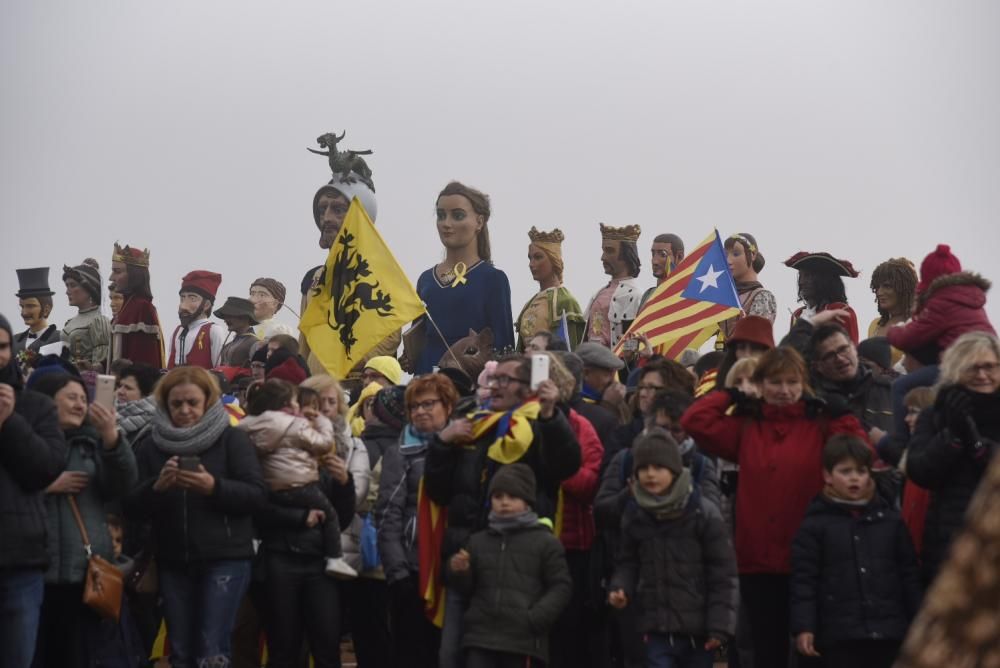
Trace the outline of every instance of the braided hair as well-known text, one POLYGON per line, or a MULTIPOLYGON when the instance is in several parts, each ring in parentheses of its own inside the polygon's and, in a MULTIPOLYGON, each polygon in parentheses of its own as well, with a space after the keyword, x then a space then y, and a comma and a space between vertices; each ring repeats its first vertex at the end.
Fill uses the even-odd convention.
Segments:
MULTIPOLYGON (((918 277, 912 262, 905 258, 892 258, 876 266, 872 274, 870 288, 874 294, 881 285, 886 284, 895 291, 898 301, 899 313, 904 320, 909 319, 912 314, 916 297, 916 288, 918 277)), ((886 325, 893 315, 879 307, 880 318, 878 324, 881 327, 886 325)), ((876 305, 878 300, 876 296, 876 305)))

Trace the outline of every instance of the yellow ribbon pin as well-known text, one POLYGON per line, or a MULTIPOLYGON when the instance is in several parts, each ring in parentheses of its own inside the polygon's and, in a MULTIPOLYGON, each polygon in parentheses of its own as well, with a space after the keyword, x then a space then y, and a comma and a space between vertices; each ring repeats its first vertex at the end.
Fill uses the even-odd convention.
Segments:
POLYGON ((454 265, 453 270, 455 274, 455 277, 450 287, 454 288, 461 284, 466 284, 467 280, 465 276, 467 272, 467 265, 463 262, 459 262, 454 265))

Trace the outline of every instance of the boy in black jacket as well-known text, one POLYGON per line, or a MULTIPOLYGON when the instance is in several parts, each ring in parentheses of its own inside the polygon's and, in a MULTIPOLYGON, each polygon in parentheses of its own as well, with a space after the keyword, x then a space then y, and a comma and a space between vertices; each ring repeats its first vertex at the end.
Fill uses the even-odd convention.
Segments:
POLYGON ((636 483, 632 485, 633 500, 627 504, 622 520, 621 543, 609 589, 609 604, 620 609, 630 604, 638 606, 638 628, 645 636, 647 667, 712 668, 712 652, 735 632, 738 592, 735 554, 726 528, 717 511, 708 512, 689 469, 684 468, 680 451, 672 437, 662 429, 653 427, 636 439, 632 449, 636 483))
POLYGON ((491 507, 488 529, 474 534, 469 541, 468 550, 462 549, 449 560, 449 581, 471 600, 463 619, 464 629, 462 646, 466 653, 465 668, 497 668, 534 666, 548 660, 548 636, 554 623, 570 599, 572 585, 562 546, 546 524, 541 523, 532 509, 535 503, 536 483, 532 469, 525 464, 515 463, 501 467, 490 482, 489 493, 491 507))
POLYGON ((793 543, 791 558, 791 623, 798 651, 805 656, 822 656, 825 666, 855 668, 890 668, 909 625, 919 606, 921 592, 918 562, 910 536, 898 512, 878 495, 870 473, 873 453, 866 443, 852 435, 835 435, 828 440, 823 455, 825 489, 811 504, 793 543))

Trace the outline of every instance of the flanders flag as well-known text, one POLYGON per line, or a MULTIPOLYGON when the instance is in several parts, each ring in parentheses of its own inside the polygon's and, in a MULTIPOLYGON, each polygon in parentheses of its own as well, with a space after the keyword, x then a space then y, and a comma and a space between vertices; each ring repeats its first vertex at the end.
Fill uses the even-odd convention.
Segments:
POLYGON ((311 300, 300 321, 299 327, 312 351, 331 375, 342 379, 374 347, 390 334, 425 313, 425 308, 415 290, 375 227, 358 199, 354 198, 339 233, 330 249, 318 295, 311 300))

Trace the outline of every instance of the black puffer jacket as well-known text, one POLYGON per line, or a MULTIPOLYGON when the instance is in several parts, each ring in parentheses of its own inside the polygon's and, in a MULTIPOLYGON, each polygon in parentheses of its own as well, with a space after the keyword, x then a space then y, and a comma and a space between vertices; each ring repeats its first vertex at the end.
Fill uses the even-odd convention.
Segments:
POLYGON ((15 387, 15 410, 0 426, 0 569, 46 568, 49 560, 46 548, 46 515, 42 491, 58 477, 66 465, 68 449, 59 425, 56 409, 51 399, 39 393, 19 389, 20 383, 11 376, 0 381, 15 387))
POLYGON ((632 501, 627 504, 622 522, 621 544, 615 559, 615 568, 609 590, 624 590, 630 606, 638 606, 638 630, 642 632, 673 633, 724 638, 734 636, 738 604, 736 557, 728 532, 721 518, 705 510, 699 492, 694 489, 681 518, 659 521, 632 501))
POLYGON ((464 629, 462 647, 473 647, 536 657, 548 662, 548 636, 553 625, 570 600, 572 584, 562 545, 545 525, 537 525, 503 533, 491 529, 475 533, 469 542, 470 569, 463 574, 449 573, 454 586, 471 599, 462 621, 464 629))
POLYGON ((921 588, 918 563, 909 533, 898 512, 877 496, 866 506, 860 508, 838 503, 820 494, 811 504, 792 545, 791 602, 791 629, 794 634, 805 632, 815 633, 819 648, 853 640, 872 639, 902 640, 920 604, 921 588))
MULTIPOLYGON (((466 544, 471 534, 486 527, 489 508, 486 492, 490 481, 499 465, 487 458, 487 450, 495 438, 491 430, 485 437, 468 446, 446 444, 435 437, 430 443, 425 463, 424 484, 429 498, 439 505, 447 507, 447 527, 442 546, 442 553, 445 560, 466 544)), ((560 482, 574 475, 581 465, 580 447, 565 416, 557 409, 551 419, 539 419, 532 422, 534 439, 519 461, 531 467, 537 480, 537 502, 536 511, 540 517, 554 518, 560 482)))
POLYGON ((215 477, 215 487, 212 493, 206 496, 193 491, 172 488, 164 492, 155 492, 153 487, 163 466, 171 455, 159 449, 150 434, 137 446, 136 455, 140 483, 125 499, 126 512, 139 519, 147 518, 151 521, 154 550, 159 562, 177 565, 206 561, 248 559, 253 555, 251 541, 254 536, 252 516, 264 501, 267 493, 254 447, 246 433, 233 427, 226 427, 216 442, 199 456, 201 464, 215 477))
POLYGON ((830 404, 841 403, 845 404, 851 413, 859 420, 866 431, 876 427, 886 432, 892 430, 893 414, 891 392, 891 380, 885 377, 876 375, 863 365, 859 365, 858 372, 855 378, 846 382, 834 382, 819 376, 814 377, 817 393, 830 404))
MULTIPOLYGON (((286 553, 325 559, 326 552, 323 543, 323 532, 321 526, 307 527, 305 523, 310 510, 275 504, 269 495, 259 507, 254 517, 263 553, 286 553)), ((342 485, 333 480, 322 468, 318 484, 336 511, 341 531, 346 530, 354 518, 356 498, 353 478, 349 473, 348 482, 342 485)))
POLYGON ((420 569, 417 548, 417 505, 419 484, 424 472, 427 447, 422 445, 409 445, 401 447, 398 443, 384 450, 382 472, 378 497, 375 507, 375 519, 378 529, 378 546, 387 582, 391 584, 412 575, 420 569))
POLYGON ((925 579, 928 583, 937 572, 947 553, 948 546, 957 531, 963 526, 966 509, 1000 441, 1000 393, 987 395, 968 392, 957 385, 941 389, 934 406, 921 413, 908 450, 906 468, 908 474, 914 483, 931 491, 931 497, 925 521, 925 530, 921 557, 925 579), (971 411, 969 415, 974 422, 981 440, 967 428, 954 429, 949 423, 945 408, 949 393, 967 392, 971 403, 971 411), (977 440, 983 443, 983 447, 976 449, 977 440))

